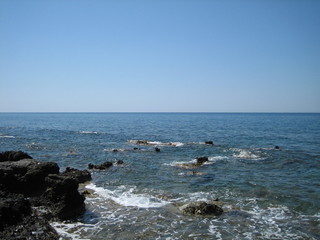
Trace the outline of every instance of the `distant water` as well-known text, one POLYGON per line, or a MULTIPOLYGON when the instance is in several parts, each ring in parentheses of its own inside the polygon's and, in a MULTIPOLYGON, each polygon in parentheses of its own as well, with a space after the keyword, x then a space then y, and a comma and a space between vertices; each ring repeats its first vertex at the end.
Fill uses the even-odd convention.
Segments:
POLYGON ((67 239, 291 239, 320 239, 320 114, 265 114, 215 113, 40 113, 0 113, 0 151, 15 150, 25 151, 35 158, 45 161, 56 161, 63 171, 67 166, 85 169, 89 163, 123 160, 125 165, 116 165, 107 171, 92 171, 93 181, 85 187, 94 194, 86 200, 87 212, 77 223, 53 223, 56 229, 67 239), (206 201, 218 198, 223 202, 224 214, 219 217, 199 217, 184 215, 179 209, 183 204, 202 200, 206 201), (194 162, 196 157, 208 156, 210 161, 197 169, 180 169, 179 164, 194 162), (139 144, 139 140, 148 141, 148 145, 139 144), (213 141, 215 145, 206 145, 204 141, 213 141), (155 147, 161 148, 161 152, 154 152, 155 147), (280 151, 274 148, 279 145, 280 151))

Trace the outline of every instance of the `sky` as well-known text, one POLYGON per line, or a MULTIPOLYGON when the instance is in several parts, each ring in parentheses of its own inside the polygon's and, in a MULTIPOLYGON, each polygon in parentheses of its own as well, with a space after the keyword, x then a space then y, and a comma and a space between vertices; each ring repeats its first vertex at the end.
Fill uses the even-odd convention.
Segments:
POLYGON ((314 0, 133 0, 0 0, 0 112, 320 112, 320 1, 314 0))

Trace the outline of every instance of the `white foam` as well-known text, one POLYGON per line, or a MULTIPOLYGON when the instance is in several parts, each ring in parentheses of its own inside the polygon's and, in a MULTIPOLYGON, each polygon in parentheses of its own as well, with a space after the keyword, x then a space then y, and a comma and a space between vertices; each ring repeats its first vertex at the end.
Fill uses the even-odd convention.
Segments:
POLYGON ((92 183, 88 185, 87 184, 86 188, 93 190, 101 197, 106 198, 104 199, 109 199, 123 206, 143 208, 158 208, 163 206, 169 203, 170 202, 168 202, 146 194, 135 193, 136 188, 134 187, 119 186, 116 190, 109 190, 102 187, 99 187, 92 183))
POLYGON ((81 134, 98 134, 98 132, 94 131, 80 131, 81 134))
POLYGON ((6 135, 0 135, 0 138, 16 138, 14 136, 6 135))
POLYGON ((52 222, 50 225, 55 229, 60 236, 60 239, 81 240, 91 240, 87 238, 81 238, 81 230, 86 226, 82 223, 78 222, 73 223, 69 223, 63 222, 65 223, 57 222, 52 222))
POLYGON ((242 149, 234 149, 235 153, 234 152, 233 157, 238 158, 245 159, 249 159, 256 160, 263 159, 260 156, 248 150, 242 149))
POLYGON ((179 147, 184 145, 184 143, 180 142, 165 142, 155 141, 139 140, 130 140, 127 142, 134 144, 142 145, 159 146, 170 146, 179 147))

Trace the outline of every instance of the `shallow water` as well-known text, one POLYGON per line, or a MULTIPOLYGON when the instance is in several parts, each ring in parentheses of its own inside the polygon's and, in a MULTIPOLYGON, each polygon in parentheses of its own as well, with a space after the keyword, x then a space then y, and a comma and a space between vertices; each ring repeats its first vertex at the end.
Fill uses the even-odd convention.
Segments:
POLYGON ((195 114, 153 113, 38 113, 0 113, 0 151, 13 150, 25 151, 35 158, 45 161, 56 161, 62 169, 69 166, 86 170, 88 163, 98 164, 107 161, 124 160, 124 165, 117 165, 105 171, 92 171, 93 181, 85 187, 94 193, 86 199, 87 213, 76 223, 53 223, 57 230, 67 239, 315 239, 320 239, 320 114, 231 114, 201 113, 195 114), (208 201, 218 197, 223 204, 224 214, 219 217, 197 217, 185 215, 181 212, 180 207, 194 201, 208 201), (210 160, 197 169, 186 169, 180 165, 194 163, 196 157, 207 156, 210 160), (204 141, 213 141, 215 145, 206 145, 204 141), (161 152, 154 152, 155 147, 161 148, 161 152), (275 145, 280 146, 280 150, 275 149, 275 145), (146 140, 146 144, 137 140, 146 140))

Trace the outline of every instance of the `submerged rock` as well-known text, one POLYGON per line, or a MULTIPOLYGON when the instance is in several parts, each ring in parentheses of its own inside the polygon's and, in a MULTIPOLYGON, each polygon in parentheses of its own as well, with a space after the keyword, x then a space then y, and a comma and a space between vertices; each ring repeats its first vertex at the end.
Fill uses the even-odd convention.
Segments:
POLYGON ((201 166, 206 162, 209 161, 208 157, 200 157, 196 158, 196 163, 187 163, 177 164, 176 166, 181 168, 188 169, 193 169, 197 168, 201 166))
POLYGON ((211 215, 218 216, 222 214, 223 213, 223 209, 215 204, 214 203, 200 202, 196 202, 194 203, 188 204, 184 206, 181 208, 182 210, 185 214, 196 215, 211 215))
POLYGON ((113 164, 113 163, 108 161, 105 162, 101 164, 96 164, 98 165, 92 164, 93 163, 88 164, 88 168, 91 169, 104 170, 109 168, 114 165, 113 164))

